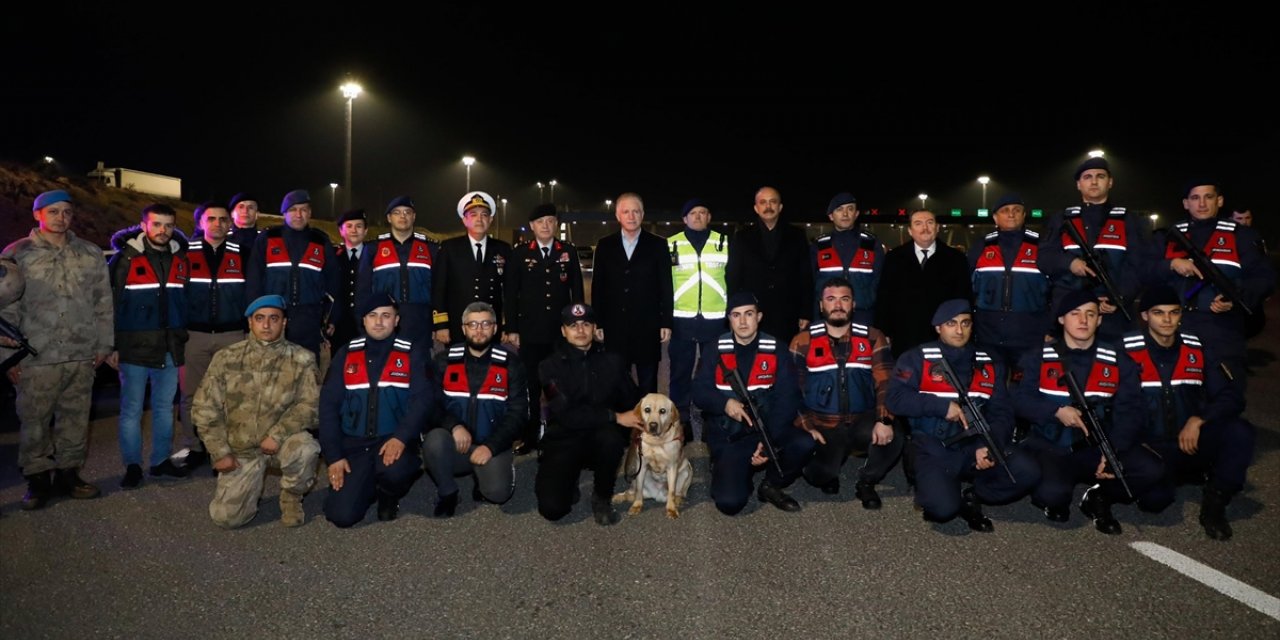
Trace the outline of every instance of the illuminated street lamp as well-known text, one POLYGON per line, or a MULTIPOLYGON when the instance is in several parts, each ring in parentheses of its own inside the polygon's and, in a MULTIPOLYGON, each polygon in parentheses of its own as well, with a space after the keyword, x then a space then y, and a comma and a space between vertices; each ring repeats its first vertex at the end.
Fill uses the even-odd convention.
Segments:
POLYGON ((43 159, 46 164, 51 164, 54 162, 54 158, 50 156, 44 156, 43 159))
POLYGON ((539 190, 539 203, 543 203, 545 193, 544 190, 545 185, 541 182, 537 182, 536 185, 539 190))
MULTIPOLYGON (((502 220, 499 222, 504 222, 507 216, 508 198, 500 198, 501 206, 501 214, 502 220)), ((502 227, 502 224, 499 224, 500 228, 502 227)))
POLYGON ((977 177, 977 181, 981 184, 982 190, 982 208, 987 209, 987 187, 990 181, 990 177, 985 175, 977 177))
POLYGON ((1105 152, 1101 149, 1093 149, 1088 152, 1088 157, 1093 158, 1099 158, 1105 156, 1105 152))
POLYGON ((334 182, 329 184, 331 191, 331 213, 335 221, 337 219, 336 210, 336 190, 338 186, 338 183, 334 182))
POLYGON ((610 210, 611 209, 613 204, 613 200, 607 198, 604 202, 606 207, 606 211, 610 210))
POLYGON ((470 181, 471 173, 471 167, 475 164, 476 160, 473 156, 464 156, 461 160, 466 169, 466 186, 465 191, 470 193, 471 189, 470 181))
POLYGON ((1158 223, 1159 215, 1158 213, 1152 213, 1149 217, 1151 221, 1153 229, 1157 227, 1158 223))
POLYGON ((921 193, 916 196, 920 199, 921 203, 921 208, 924 209, 928 207, 926 203, 928 196, 926 193, 921 193))
POLYGON ((344 195, 344 206, 349 208, 353 182, 352 177, 352 139, 353 117, 353 102, 362 92, 362 87, 357 83, 349 80, 339 88, 346 99, 345 122, 345 149, 344 182, 346 189, 344 195))
POLYGON ((550 203, 554 205, 554 192, 557 182, 554 178, 548 182, 550 189, 550 203))

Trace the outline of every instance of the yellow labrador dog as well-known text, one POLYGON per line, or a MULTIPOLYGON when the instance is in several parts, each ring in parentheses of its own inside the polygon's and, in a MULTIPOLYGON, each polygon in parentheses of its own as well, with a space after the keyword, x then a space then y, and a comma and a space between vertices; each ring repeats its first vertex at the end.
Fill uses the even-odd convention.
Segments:
POLYGON ((631 502, 630 515, 636 515, 642 511, 644 498, 666 501, 666 511, 668 518, 679 518, 679 509, 685 498, 692 480, 692 466, 683 453, 682 430, 677 409, 666 395, 652 393, 643 397, 635 409, 644 426, 641 436, 629 446, 623 468, 628 472, 638 467, 634 481, 629 489, 614 496, 614 502, 631 502))

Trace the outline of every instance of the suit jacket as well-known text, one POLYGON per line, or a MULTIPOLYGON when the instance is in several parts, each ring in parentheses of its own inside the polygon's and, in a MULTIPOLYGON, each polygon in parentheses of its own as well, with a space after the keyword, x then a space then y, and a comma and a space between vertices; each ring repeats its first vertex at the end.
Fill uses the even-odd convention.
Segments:
POLYGON ((512 254, 511 245, 491 236, 487 238, 483 268, 476 264, 474 243, 466 234, 441 242, 437 263, 433 267, 432 290, 433 304, 436 308, 435 329, 449 329, 451 342, 462 340, 461 322, 463 310, 473 301, 483 301, 493 305, 499 322, 503 319, 504 288, 508 277, 512 254))
POLYGON ((631 258, 627 259, 620 232, 603 237, 597 245, 593 263, 592 305, 597 316, 598 326, 604 330, 605 344, 610 351, 621 353, 628 363, 653 364, 661 360, 660 328, 672 328, 673 294, 671 275, 671 257, 664 239, 642 230, 631 258))
POLYGON ((809 243, 802 229, 780 222, 775 231, 781 235, 777 252, 772 261, 768 259, 765 252, 762 225, 757 222, 737 232, 730 243, 726 277, 729 295, 745 290, 756 295, 764 316, 760 325, 760 331, 776 337, 780 341, 787 342, 799 332, 798 320, 802 318, 810 319, 814 284, 810 260, 809 243))
MULTIPOLYGON (((549 257, 544 259, 537 241, 533 240, 513 248, 508 283, 505 292, 506 332, 520 334, 522 343, 553 344, 560 336, 560 314, 564 307, 574 302, 583 302, 585 298, 582 272, 576 248, 572 243, 553 239, 549 257)), ((536 368, 538 363, 531 363, 530 368, 536 368)))
POLYGON ((887 252, 878 289, 874 325, 890 337, 892 355, 896 358, 916 346, 939 338, 932 322, 932 316, 943 301, 956 298, 971 300, 972 294, 967 257, 960 251, 939 241, 935 242, 936 253, 930 256, 922 269, 915 253, 914 242, 909 241, 887 252))

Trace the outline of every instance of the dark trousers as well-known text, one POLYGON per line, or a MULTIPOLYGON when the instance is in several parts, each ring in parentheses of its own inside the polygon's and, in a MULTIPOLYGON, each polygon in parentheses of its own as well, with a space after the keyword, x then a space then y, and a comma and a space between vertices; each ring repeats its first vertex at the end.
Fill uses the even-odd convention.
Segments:
POLYGON ((571 511, 580 471, 585 468, 593 471, 593 491, 595 497, 605 500, 612 499, 618 467, 629 441, 629 430, 613 424, 600 426, 590 431, 544 440, 540 443, 539 465, 535 478, 535 492, 539 513, 549 520, 559 520, 571 511))
POLYGON ((628 363, 628 371, 630 371, 630 365, 634 365, 638 389, 642 395, 658 392, 658 378, 659 362, 645 363, 628 363))
MULTIPOLYGON (((1175 439, 1149 445, 1163 460, 1165 467, 1164 477, 1148 491, 1139 495, 1138 504, 1144 510, 1158 512, 1172 504, 1175 499, 1177 474, 1181 471, 1209 471, 1209 485, 1230 497, 1243 489, 1248 467, 1252 461, 1255 447, 1256 428, 1240 417, 1225 421, 1204 424, 1201 429, 1197 453, 1191 456, 1180 450, 1175 439)), ((1127 472, 1130 465, 1131 450, 1119 455, 1127 472)))
POLYGON ((891 442, 886 445, 871 445, 871 439, 876 419, 874 412, 866 412, 853 416, 833 428, 820 431, 827 444, 817 444, 811 459, 804 469, 803 476, 813 486, 824 486, 837 478, 844 463, 854 451, 865 452, 866 461, 859 472, 859 481, 873 484, 881 481, 899 460, 903 450, 905 439, 897 430, 891 442))
POLYGON ((343 450, 351 470, 345 477, 342 489, 338 491, 330 489, 324 503, 323 509, 326 518, 339 528, 351 527, 363 519, 368 509, 378 498, 379 494, 399 500, 408 493, 421 467, 421 461, 415 443, 407 445, 401 457, 389 466, 384 464, 379 450, 385 440, 377 440, 367 445, 343 450))
POLYGON ((541 398, 542 390, 538 367, 541 362, 551 355, 554 349, 554 345, 550 343, 529 343, 522 341, 520 351, 521 360, 524 364, 528 383, 529 417, 522 435, 522 439, 526 445, 533 445, 537 443, 540 436, 542 417, 541 398))
POLYGON ((320 348, 323 341, 323 310, 320 304, 292 306, 287 311, 287 324, 284 337, 289 341, 304 347, 316 354, 318 365, 320 354, 320 348))
POLYGON ((1006 459, 1016 482, 1011 480, 1005 469, 999 465, 980 471, 976 468, 976 452, 987 445, 979 438, 972 439, 953 448, 948 448, 936 438, 918 433, 913 437, 913 445, 916 450, 916 501, 923 509, 925 517, 931 521, 946 522, 957 516, 962 506, 962 483, 971 482, 978 497, 984 504, 1005 504, 1016 500, 1030 492, 1040 481, 1041 474, 1039 465, 1034 455, 1015 448, 1007 454, 1006 459))
POLYGON ((514 454, 510 449, 492 456, 484 465, 475 465, 470 460, 470 455, 478 445, 474 441, 466 454, 458 452, 450 429, 433 429, 425 435, 423 447, 426 467, 436 485, 439 497, 458 493, 457 477, 474 474, 476 485, 485 499, 491 503, 502 504, 509 500, 514 490, 514 454))
POLYGON ((667 346, 670 373, 669 388, 669 396, 678 411, 683 422, 688 423, 692 418, 692 381, 697 360, 706 346, 717 341, 719 334, 724 331, 725 320, 721 319, 712 320, 701 318, 676 318, 673 322, 672 336, 667 346))
MULTIPOLYGON (((722 418, 707 425, 707 441, 711 463, 711 475, 710 494, 718 510, 727 515, 737 514, 746 506, 754 488, 752 476, 757 469, 751 466, 750 459, 762 441, 759 434, 752 432, 735 440, 730 440, 722 418)), ((775 487, 784 488, 792 484, 800 474, 803 466, 811 457, 816 443, 807 433, 797 429, 790 429, 783 433, 771 433, 774 446, 777 450, 782 469, 781 475, 771 459, 764 467, 767 481, 775 487)), ((767 449, 762 453, 767 457, 767 449)))
MULTIPOLYGON (((1243 320, 1234 314, 1216 314, 1206 311, 1186 311, 1183 316, 1182 331, 1199 337, 1203 344, 1213 345, 1217 356, 1230 372, 1233 384, 1241 394, 1245 395, 1247 383, 1246 376, 1247 347, 1245 342, 1243 320)), ((1220 366, 1216 361, 1212 366, 1220 366)))
MULTIPOLYGON (((1098 447, 1089 446, 1073 451, 1052 445, 1038 435, 1034 434, 1022 443, 1029 453, 1034 452, 1041 466, 1041 481, 1031 494, 1034 501, 1039 505, 1051 508, 1064 508, 1070 505, 1074 489, 1077 484, 1101 485, 1104 494, 1112 503, 1127 503, 1131 501, 1120 482, 1116 479, 1098 480, 1095 475, 1102 456, 1098 447)), ((1141 496, 1152 488, 1164 474, 1164 464, 1156 454, 1146 447, 1136 446, 1119 455, 1127 483, 1136 496, 1141 496)))

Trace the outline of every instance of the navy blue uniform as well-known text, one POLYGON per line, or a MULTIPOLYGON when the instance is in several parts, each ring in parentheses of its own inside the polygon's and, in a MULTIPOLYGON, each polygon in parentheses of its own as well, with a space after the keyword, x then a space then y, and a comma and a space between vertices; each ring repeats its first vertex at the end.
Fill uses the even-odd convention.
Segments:
MULTIPOLYGON (((1163 464, 1155 454, 1138 445, 1144 418, 1137 366, 1103 341, 1096 341, 1088 349, 1074 350, 1061 346, 1064 356, 1059 356, 1053 345, 1045 345, 1041 351, 1026 353, 1021 364, 1024 378, 1013 394, 1017 415, 1031 421, 1033 431, 1024 442, 1025 448, 1036 453, 1041 466, 1042 480, 1032 493, 1032 499, 1039 506, 1055 509, 1068 508, 1075 485, 1099 483, 1095 475, 1101 456, 1100 448, 1087 443, 1082 430, 1065 427, 1055 416, 1058 409, 1071 403, 1063 372, 1064 365, 1075 377, 1123 463, 1126 479, 1136 497, 1150 489, 1163 475, 1163 464)), ((1099 481, 1110 502, 1128 502, 1129 498, 1118 480, 1099 481)))
POLYGON ((320 443, 323 456, 330 464, 345 458, 351 468, 340 491, 330 490, 324 505, 325 517, 339 527, 349 527, 361 521, 370 506, 382 495, 397 500, 407 494, 421 466, 418 450, 423 426, 432 412, 438 392, 429 375, 430 357, 426 349, 397 339, 375 340, 358 338, 339 350, 332 361, 320 395, 320 443), (391 465, 385 465, 379 450, 393 436, 405 445, 404 453, 391 465))
MULTIPOLYGON (((434 326, 433 313, 433 265, 437 263, 439 247, 424 235, 415 232, 402 243, 390 233, 380 234, 374 242, 367 243, 361 255, 357 284, 357 302, 362 301, 364 296, 380 293, 388 293, 397 303, 400 317, 397 333, 401 338, 425 345, 431 344, 434 326)), ((459 333, 453 339, 461 338, 459 333)))
POLYGON ((288 321, 285 338, 310 350, 319 357, 325 321, 335 300, 339 298, 341 291, 341 273, 330 242, 324 232, 308 227, 299 231, 283 225, 259 233, 250 261, 246 283, 246 299, 251 301, 265 294, 279 294, 286 300, 288 321))
POLYGON ((1040 468, 1033 455, 1011 447, 1013 427, 1013 406, 1005 388, 1003 364, 971 346, 956 348, 934 341, 910 350, 899 358, 886 396, 886 405, 895 415, 906 418, 912 430, 912 446, 916 448, 916 501, 924 510, 925 518, 937 522, 946 522, 958 515, 962 506, 961 483, 971 482, 979 499, 986 504, 1005 504, 1026 495, 1040 480, 1040 468), (1016 481, 1011 481, 1008 473, 998 465, 981 471, 976 468, 976 452, 989 445, 974 430, 967 438, 953 443, 952 439, 964 432, 962 424, 945 420, 951 402, 964 406, 955 390, 936 369, 938 360, 945 357, 969 396, 986 419, 1016 481))
POLYGON ((856 307, 851 317, 853 322, 869 325, 874 321, 878 290, 886 253, 884 246, 874 235, 856 226, 848 230, 840 231, 815 239, 810 250, 810 262, 813 270, 814 300, 811 318, 821 318, 819 311, 823 285, 829 279, 835 277, 844 278, 852 284, 856 307))
POLYGON ((1031 230, 996 231, 985 236, 983 243, 972 248, 968 255, 974 298, 974 342, 1001 360, 1007 369, 1016 367, 1026 349, 1043 345, 1044 335, 1049 332, 1053 322, 1048 308, 1050 283, 1048 277, 1037 266, 1040 236, 1031 230))
MULTIPOLYGON (((779 490, 792 484, 812 455, 816 442, 808 434, 793 427, 799 406, 799 389, 794 367, 775 339, 766 334, 759 334, 749 345, 738 344, 731 333, 725 333, 704 349, 693 384, 694 402, 703 412, 712 473, 710 494, 718 509, 728 515, 736 514, 745 507, 753 489, 751 458, 762 441, 759 431, 725 415, 726 401, 738 398, 731 390, 721 365, 737 371, 762 414, 761 418, 779 457, 783 472, 779 473, 772 461, 765 465, 766 480, 779 490)), ((768 456, 767 448, 762 454, 768 456)))

